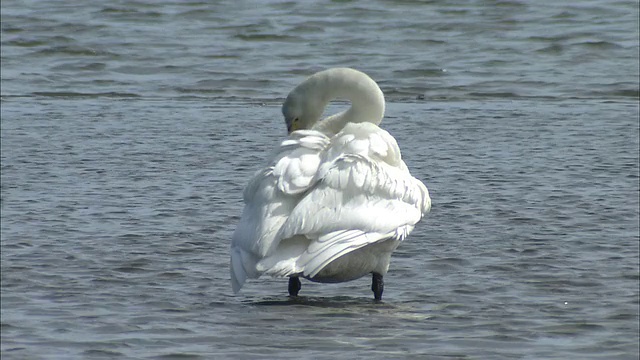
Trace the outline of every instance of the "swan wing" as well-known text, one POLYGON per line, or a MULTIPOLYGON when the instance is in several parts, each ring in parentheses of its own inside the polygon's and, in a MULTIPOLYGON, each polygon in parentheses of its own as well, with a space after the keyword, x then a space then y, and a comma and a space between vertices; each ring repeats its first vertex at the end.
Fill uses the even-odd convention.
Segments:
POLYGON ((391 238, 401 241, 410 233, 414 225, 430 210, 430 200, 427 188, 410 174, 400 156, 400 152, 396 142, 389 134, 372 123, 349 124, 333 138, 319 167, 315 179, 285 221, 276 238, 285 239, 302 235, 312 240, 305 252, 297 259, 295 267, 290 269, 291 273, 300 272, 309 277, 313 277, 327 264, 345 254, 370 244, 391 238))
POLYGON ((316 175, 321 159, 321 153, 329 145, 329 138, 320 132, 313 130, 300 130, 292 133, 288 139, 282 142, 278 154, 275 158, 273 169, 273 174, 277 179, 277 185, 280 191, 285 194, 298 194, 307 190, 310 186, 316 175))
POLYGON ((317 131, 307 130, 293 132, 290 137, 282 142, 269 166, 256 172, 245 189, 243 196, 245 204, 240 221, 232 237, 230 270, 232 286, 236 293, 247 279, 260 277, 261 271, 256 267, 259 261, 273 253, 278 246, 281 239, 277 235, 282 226, 302 197, 304 192, 310 188, 318 171, 321 154, 329 143, 329 138, 317 131))

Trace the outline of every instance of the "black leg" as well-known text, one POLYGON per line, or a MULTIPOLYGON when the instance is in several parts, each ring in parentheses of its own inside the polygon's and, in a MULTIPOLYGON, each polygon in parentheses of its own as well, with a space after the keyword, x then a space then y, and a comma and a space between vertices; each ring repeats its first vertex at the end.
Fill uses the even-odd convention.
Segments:
POLYGON ((377 273, 373 273, 372 282, 372 286, 371 288, 374 293, 374 298, 378 301, 382 299, 383 288, 384 288, 383 276, 377 273))
POLYGON ((289 277, 288 291, 290 296, 297 296, 299 291, 301 288, 301 283, 298 277, 297 277, 291 276, 293 277, 289 277))

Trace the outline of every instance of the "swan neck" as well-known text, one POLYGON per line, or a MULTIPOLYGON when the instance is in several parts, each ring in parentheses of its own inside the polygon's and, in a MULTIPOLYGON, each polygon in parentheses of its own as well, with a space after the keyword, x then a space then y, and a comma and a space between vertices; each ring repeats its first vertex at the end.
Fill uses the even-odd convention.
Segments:
POLYGON ((321 83, 318 89, 324 89, 324 93, 321 96, 324 109, 330 101, 340 99, 350 100, 351 105, 348 110, 332 115, 316 123, 312 128, 327 133, 336 134, 349 122, 355 123, 368 122, 379 125, 383 119, 385 107, 384 95, 374 80, 365 74, 361 72, 351 69, 334 69, 324 80, 321 76, 318 80, 321 83))

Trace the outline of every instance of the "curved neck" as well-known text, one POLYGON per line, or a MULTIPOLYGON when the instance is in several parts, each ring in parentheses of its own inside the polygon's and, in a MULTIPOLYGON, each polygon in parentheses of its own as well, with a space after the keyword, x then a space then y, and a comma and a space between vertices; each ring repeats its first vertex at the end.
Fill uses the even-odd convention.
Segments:
POLYGON ((331 134, 336 134, 349 122, 357 123, 364 122, 369 122, 377 125, 381 123, 384 114, 385 106, 384 95, 376 83, 367 75, 359 71, 347 68, 341 68, 324 71, 316 74, 307 80, 311 89, 317 90, 314 95, 319 102, 317 105, 324 110, 329 102, 336 99, 345 99, 351 101, 351 107, 347 110, 330 116, 313 124, 312 129, 331 134))

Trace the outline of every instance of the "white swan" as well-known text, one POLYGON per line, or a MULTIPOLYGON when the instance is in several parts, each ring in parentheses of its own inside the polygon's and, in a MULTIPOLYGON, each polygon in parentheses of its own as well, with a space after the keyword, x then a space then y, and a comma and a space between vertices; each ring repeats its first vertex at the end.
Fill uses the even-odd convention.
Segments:
POLYGON ((417 222, 430 210, 431 202, 426 186, 411 175, 402 159, 398 145, 390 134, 377 126, 382 120, 385 106, 383 93, 374 81, 364 73, 348 68, 335 68, 316 73, 296 87, 288 96, 282 108, 290 137, 283 141, 269 165, 255 174, 244 191, 245 208, 231 242, 231 281, 234 292, 238 292, 247 278, 256 278, 263 274, 289 278, 289 295, 296 296, 301 286, 299 277, 319 282, 341 282, 353 280, 373 273, 372 289, 376 300, 382 299, 383 277, 388 270, 391 254, 412 230, 417 222), (338 98, 352 101, 350 109, 318 121, 330 101, 338 98))

